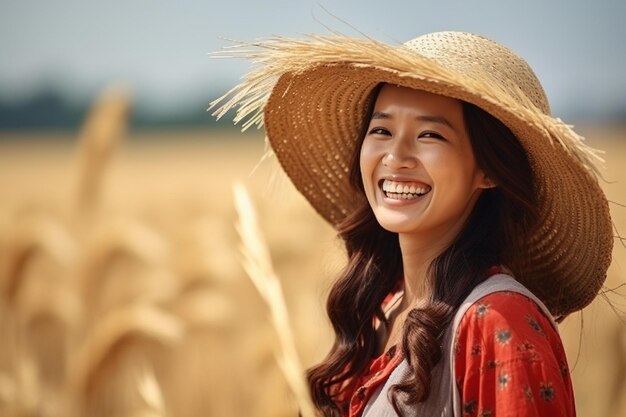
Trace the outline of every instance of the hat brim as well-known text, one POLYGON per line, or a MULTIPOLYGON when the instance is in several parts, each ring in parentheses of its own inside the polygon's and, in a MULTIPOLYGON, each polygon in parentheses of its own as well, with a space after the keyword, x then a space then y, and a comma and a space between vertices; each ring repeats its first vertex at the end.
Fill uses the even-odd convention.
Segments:
POLYGON ((547 114, 513 85, 504 85, 475 78, 443 66, 426 56, 399 47, 363 42, 343 42, 340 48, 326 44, 316 51, 314 45, 309 45, 305 56, 294 54, 291 61, 285 60, 290 48, 281 49, 273 58, 284 61, 292 67, 277 63, 267 64, 266 73, 256 75, 257 85, 272 85, 265 97, 255 92, 256 104, 243 109, 249 114, 252 108, 263 109, 262 119, 257 115, 257 121, 264 123, 268 139, 277 158, 296 187, 322 216, 333 225, 340 223, 363 197, 352 190, 349 181, 350 163, 357 148, 372 90, 381 82, 427 91, 465 101, 480 107, 507 125, 520 141, 531 165, 538 204, 539 223, 525 250, 524 284, 544 302, 556 317, 562 317, 589 304, 597 294, 603 284, 610 261, 613 242, 612 227, 607 200, 599 185, 594 171, 593 152, 571 128, 547 114), (276 80, 267 81, 273 67, 276 80))

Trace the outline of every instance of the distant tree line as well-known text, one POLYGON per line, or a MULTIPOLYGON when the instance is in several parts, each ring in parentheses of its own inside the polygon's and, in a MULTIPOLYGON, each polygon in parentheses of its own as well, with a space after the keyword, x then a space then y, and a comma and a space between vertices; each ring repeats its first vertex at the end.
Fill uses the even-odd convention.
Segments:
MULTIPOLYGON (((86 102, 80 103, 70 101, 62 94, 52 89, 41 91, 32 97, 21 102, 0 100, 0 130, 43 130, 47 129, 66 130, 72 130, 78 128, 89 108, 90 103, 86 102)), ((218 122, 206 110, 211 95, 207 95, 207 102, 190 103, 190 111, 182 112, 175 114, 158 115, 153 112, 143 110, 140 103, 136 106, 131 117, 131 128, 183 127, 232 128, 232 117, 226 117, 218 122)))
MULTIPOLYGON (((89 100, 84 100, 80 102, 69 100, 59 89, 50 88, 42 90, 32 97, 21 102, 4 100, 0 96, 0 131, 21 130, 73 130, 79 127, 90 105, 89 100)), ((189 102, 188 111, 166 114, 157 114, 153 111, 144 109, 140 102, 135 104, 131 120, 131 128, 176 128, 193 127, 222 128, 226 129, 235 128, 232 123, 232 115, 227 115, 219 122, 206 111, 209 99, 219 95, 207 93, 207 98, 205 102, 189 102)), ((613 107, 611 114, 591 112, 587 109, 571 107, 563 119, 571 121, 589 120, 603 122, 615 122, 622 123, 626 122, 626 102, 621 106, 613 107)))

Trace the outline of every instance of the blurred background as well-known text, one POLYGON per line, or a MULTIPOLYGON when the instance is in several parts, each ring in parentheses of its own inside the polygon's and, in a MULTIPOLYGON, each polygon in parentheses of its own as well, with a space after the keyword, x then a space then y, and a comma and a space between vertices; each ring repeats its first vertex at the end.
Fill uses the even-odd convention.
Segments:
MULTIPOLYGON (((208 54, 229 45, 228 39, 249 41, 274 35, 296 36, 327 31, 327 27, 358 37, 358 30, 388 43, 399 43, 424 33, 440 30, 465 30, 489 36, 524 56, 543 83, 555 116, 575 125, 591 146, 606 150, 605 189, 610 200, 616 230, 626 234, 626 48, 626 3, 618 0, 525 1, 284 1, 278 0, 226 2, 209 1, 111 0, 107 2, 3 0, 0 4, 0 338, 0 416, 296 416, 297 406, 275 361, 277 342, 265 305, 241 267, 231 188, 234 180, 242 181, 251 192, 276 270, 281 279, 300 358, 306 367, 322 359, 331 343, 331 333, 323 312, 326 293, 343 261, 342 249, 330 228, 309 208, 271 161, 256 167, 264 151, 262 131, 239 132, 228 116, 218 122, 206 111, 208 103, 232 87, 251 66, 246 61, 210 58, 208 54)), ((606 293, 585 310, 566 319, 561 328, 573 374, 579 416, 626 416, 626 288, 624 241, 617 239, 606 293)))

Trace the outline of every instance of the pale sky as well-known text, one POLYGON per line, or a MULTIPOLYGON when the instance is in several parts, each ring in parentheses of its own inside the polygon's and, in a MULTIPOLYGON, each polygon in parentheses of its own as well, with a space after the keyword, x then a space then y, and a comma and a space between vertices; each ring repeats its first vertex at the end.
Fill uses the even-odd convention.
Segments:
POLYGON ((138 100, 160 108, 182 108, 190 102, 207 102, 236 82, 250 66, 244 61, 210 59, 207 54, 229 44, 220 37, 250 40, 275 35, 299 36, 304 33, 324 33, 324 24, 347 34, 356 34, 353 30, 326 12, 323 8, 371 36, 392 43, 404 41, 424 33, 440 30, 463 30, 482 34, 508 46, 527 59, 544 85, 556 115, 565 112, 610 112, 626 103, 626 0, 529 0, 525 1, 465 0, 450 1, 338 0, 334 1, 276 0, 251 1, 163 0, 1 0, 0 5, 0 100, 25 98, 47 84, 59 83, 71 96, 79 98, 94 94, 105 85, 115 81, 123 82, 133 90, 138 100))

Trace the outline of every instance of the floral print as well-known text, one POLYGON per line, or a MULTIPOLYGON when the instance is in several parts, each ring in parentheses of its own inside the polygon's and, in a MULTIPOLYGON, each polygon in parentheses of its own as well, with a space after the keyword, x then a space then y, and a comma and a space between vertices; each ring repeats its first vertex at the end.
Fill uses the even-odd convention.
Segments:
POLYGON ((476 307, 476 314, 477 318, 481 318, 485 316, 485 315, 489 309, 489 305, 484 303, 478 303, 476 307))
POLYGON ((475 400, 471 400, 468 402, 464 403, 463 408, 463 410, 464 414, 468 414, 471 415, 475 414, 477 406, 477 401, 475 400))
POLYGON ((498 379, 498 384, 499 388, 501 391, 506 389, 510 380, 510 375, 504 371, 501 371, 499 376, 498 379))
POLYGON ((505 329, 497 329, 495 337, 496 337, 496 341, 501 344, 505 344, 509 342, 511 337, 511 333, 509 330, 505 329))
POLYGON ((341 392, 336 398, 338 404, 344 416, 354 417, 360 415, 371 397, 376 390, 378 386, 384 383, 392 372, 403 359, 402 352, 394 345, 386 352, 370 362, 369 366, 361 376, 351 379, 341 392))
MULTIPOLYGON (((457 330, 454 352, 455 360, 454 376, 461 396, 463 417, 552 416, 556 417, 575 416, 574 397, 565 354, 559 335, 548 318, 533 300, 517 292, 496 292, 483 297, 466 312, 457 330)), ((384 383, 403 358, 402 351, 394 347, 371 362, 363 375, 352 380, 337 400, 344 416, 355 417, 360 416, 365 406, 378 386, 384 383)))
POLYGON ((542 399, 546 401, 552 401, 554 398, 555 393, 553 388, 552 383, 541 383, 540 385, 539 392, 542 399))
POLYGON ((494 417, 517 416, 575 416, 574 397, 565 354, 559 335, 550 321, 534 301, 521 294, 513 292, 499 292, 488 295, 472 306, 464 316, 457 331, 455 351, 455 378, 462 400, 464 417, 490 416, 494 417))
POLYGON ((533 396, 532 390, 529 385, 526 385, 523 389, 524 394, 529 401, 533 401, 534 397, 533 396))
POLYGON ((525 315, 526 319, 530 326, 536 331, 542 334, 543 336, 543 329, 535 319, 535 318, 529 315, 525 315))

